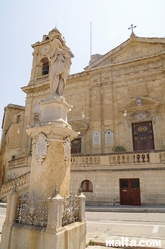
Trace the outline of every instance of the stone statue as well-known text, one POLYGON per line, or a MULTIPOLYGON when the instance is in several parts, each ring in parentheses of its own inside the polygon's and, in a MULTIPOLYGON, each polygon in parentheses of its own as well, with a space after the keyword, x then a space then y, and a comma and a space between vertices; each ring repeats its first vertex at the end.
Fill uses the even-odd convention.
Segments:
POLYGON ((73 55, 70 49, 65 45, 65 41, 57 38, 54 38, 52 42, 51 43, 53 49, 51 54, 50 55, 49 59, 50 63, 50 69, 49 73, 50 81, 50 88, 52 96, 57 95, 63 96, 67 78, 70 73, 71 57, 72 59, 73 55))

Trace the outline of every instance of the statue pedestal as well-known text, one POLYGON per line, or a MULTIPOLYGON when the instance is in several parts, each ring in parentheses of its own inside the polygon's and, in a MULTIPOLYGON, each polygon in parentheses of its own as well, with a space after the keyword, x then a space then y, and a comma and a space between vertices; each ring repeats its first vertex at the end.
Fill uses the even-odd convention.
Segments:
POLYGON ((70 109, 71 109, 70 105, 69 105, 65 102, 64 98, 58 96, 58 97, 51 98, 44 100, 40 102, 40 110, 41 112, 40 123, 43 127, 43 125, 48 125, 49 123, 57 125, 67 125, 69 126, 67 122, 67 114, 70 109))
POLYGON ((65 198, 70 192, 70 161, 71 157, 70 152, 70 141, 75 138, 76 138, 78 134, 72 130, 70 125, 67 122, 67 114, 70 108, 70 106, 65 102, 63 98, 59 97, 44 100, 40 102, 40 126, 36 126, 32 128, 28 129, 27 133, 31 136, 33 141, 32 154, 31 172, 30 179, 30 185, 29 189, 30 193, 35 190, 37 192, 44 198, 48 198, 52 195, 56 183, 58 186, 60 195, 65 198))
POLYGON ((26 195, 19 199, 19 207, 17 204, 18 196, 15 194, 9 198, 6 220, 3 226, 2 239, 2 248, 5 249, 48 249, 85 249, 86 245, 85 196, 81 194, 78 196, 72 196, 64 200, 70 193, 70 166, 71 152, 70 143, 72 139, 76 138, 78 134, 72 130, 70 125, 67 122, 67 116, 70 106, 63 100, 53 99, 48 99, 40 103, 37 107, 39 111, 37 115, 37 121, 34 127, 28 129, 27 134, 31 136, 33 141, 32 146, 32 158, 29 189, 29 195, 26 195), (58 185, 59 194, 55 189, 55 185, 58 185))
POLYGON ((35 190, 41 196, 45 199, 49 198, 53 193, 56 183, 58 186, 60 195, 65 198, 70 192, 70 140, 77 136, 77 133, 71 129, 67 127, 61 127, 53 125, 47 125, 45 126, 40 126, 29 129, 28 134, 33 138, 32 157, 31 169, 29 191, 30 193, 35 190))

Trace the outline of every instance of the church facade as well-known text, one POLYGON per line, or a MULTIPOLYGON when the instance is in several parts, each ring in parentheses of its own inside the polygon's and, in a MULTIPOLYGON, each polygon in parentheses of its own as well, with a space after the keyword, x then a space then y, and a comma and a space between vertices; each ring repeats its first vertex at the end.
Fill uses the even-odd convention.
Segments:
MULTIPOLYGON (((65 100, 72 106, 68 116, 68 122, 75 131, 79 132, 78 137, 72 141, 71 150, 72 154, 71 163, 71 191, 76 192, 81 186, 87 198, 87 203, 91 204, 122 205, 138 205, 165 204, 165 106, 165 38, 145 38, 137 37, 132 33, 129 39, 104 55, 93 55, 89 64, 82 72, 68 76, 65 92, 65 100)), ((24 191, 28 185, 28 178, 30 173, 31 153, 31 140, 26 133, 27 127, 36 125, 39 119, 37 111, 37 103, 50 95, 49 70, 49 53, 53 37, 58 37, 60 33, 57 29, 53 29, 49 34, 43 36, 43 40, 32 45, 34 49, 30 83, 21 89, 26 93, 26 103, 25 107, 9 104, 5 109, 2 125, 1 166, 1 199, 5 198, 6 193, 11 190, 11 186, 16 182, 20 191, 24 191)))

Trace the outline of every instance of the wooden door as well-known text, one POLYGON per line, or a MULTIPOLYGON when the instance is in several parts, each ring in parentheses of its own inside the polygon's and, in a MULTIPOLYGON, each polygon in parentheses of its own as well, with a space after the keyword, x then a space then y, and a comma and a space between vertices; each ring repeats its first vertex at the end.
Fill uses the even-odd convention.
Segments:
POLYGON ((130 198, 131 198, 130 194, 129 179, 120 179, 120 201, 121 205, 130 205, 130 198))
POLYGON ((130 201, 130 205, 141 205, 140 196, 140 192, 139 179, 130 179, 130 195, 131 193, 130 201))
POLYGON ((150 120, 149 122, 145 122, 132 124, 133 140, 133 145, 134 151, 140 151, 149 150, 153 150, 154 148, 154 143, 153 134, 152 123, 150 120))
POLYGON ((140 196, 140 186, 138 177, 133 179, 120 179, 120 201, 121 205, 141 205, 140 196))

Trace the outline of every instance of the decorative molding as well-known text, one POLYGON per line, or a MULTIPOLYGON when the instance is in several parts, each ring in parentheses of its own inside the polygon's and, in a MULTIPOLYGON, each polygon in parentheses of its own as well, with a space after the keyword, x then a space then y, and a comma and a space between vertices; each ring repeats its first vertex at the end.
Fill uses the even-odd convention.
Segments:
POLYGON ((49 75, 44 75, 42 76, 36 77, 35 80, 35 84, 40 84, 38 83, 44 82, 49 80, 49 75))
POLYGON ((128 66, 131 61, 127 61, 119 63, 114 64, 113 66, 120 66, 120 68, 117 68, 113 70, 113 75, 116 76, 126 75, 132 73, 139 73, 139 71, 142 71, 154 69, 161 66, 162 64, 160 63, 162 63, 160 59, 158 59, 155 61, 150 61, 143 63, 138 61, 144 61, 142 60, 146 58, 138 58, 133 61, 133 62, 138 64, 134 64, 133 66, 128 66))
POLYGON ((65 139, 63 143, 64 151, 64 155, 65 161, 67 161, 71 159, 71 147, 70 138, 69 137, 65 138, 65 139))
POLYGON ((135 112, 131 114, 131 118, 137 120, 143 120, 149 118, 151 115, 150 111, 142 111, 140 112, 135 112))
POLYGON ((150 114, 152 113, 149 111, 138 111, 140 112, 135 112, 129 115, 131 116, 127 119, 127 123, 130 128, 131 124, 131 123, 135 122, 146 121, 152 120, 155 125, 156 120, 156 116, 150 114))
MULTIPOLYGON (((143 106, 148 105, 146 106, 150 105, 150 108, 158 108, 163 104, 160 102, 155 100, 155 99, 147 97, 141 96, 143 97, 140 97, 143 103, 142 104, 143 106)), ((122 107, 121 111, 127 109, 127 111, 129 107, 129 109, 132 108, 134 105, 134 108, 137 108, 137 105, 135 105, 136 103, 137 98, 139 98, 139 96, 137 97, 135 97, 128 102, 127 103, 127 104, 122 107)), ((143 87, 143 84, 140 86, 143 87)))
POLYGON ((89 123, 88 125, 87 122, 88 118, 85 117, 83 121, 83 118, 77 119, 78 120, 70 119, 69 120, 69 124, 72 126, 73 130, 81 132, 81 133, 87 131, 89 127, 89 123))
POLYGON ((47 138, 43 133, 40 133, 36 142, 33 143, 35 143, 36 151, 36 158, 39 164, 41 165, 44 159, 46 158, 47 154, 48 147, 50 143, 47 138))

